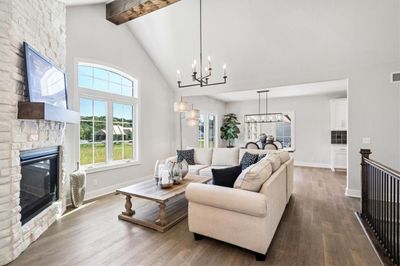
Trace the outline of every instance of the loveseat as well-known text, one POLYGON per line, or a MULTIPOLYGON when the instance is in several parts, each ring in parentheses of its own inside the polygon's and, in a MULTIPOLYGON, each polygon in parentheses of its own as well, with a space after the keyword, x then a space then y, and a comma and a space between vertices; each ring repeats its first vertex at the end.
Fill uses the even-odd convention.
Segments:
POLYGON ((239 164, 241 159, 245 152, 270 155, 274 154, 279 155, 279 165, 274 164, 274 170, 270 171, 259 191, 251 191, 235 188, 225 187, 208 184, 189 184, 186 190, 186 197, 189 201, 188 214, 189 231, 194 233, 196 239, 206 236, 239 246, 255 252, 257 260, 265 260, 265 256, 293 190, 293 160, 286 151, 276 151, 216 148, 212 150, 195 149, 195 165, 190 167, 191 174, 210 175, 212 168, 221 168, 239 164))

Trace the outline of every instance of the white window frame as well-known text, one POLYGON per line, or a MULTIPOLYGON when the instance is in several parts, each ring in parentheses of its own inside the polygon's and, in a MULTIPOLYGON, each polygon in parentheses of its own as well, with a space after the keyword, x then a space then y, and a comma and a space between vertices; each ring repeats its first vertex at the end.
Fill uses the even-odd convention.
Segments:
MULTIPOLYGON (((204 126, 204 148, 214 148, 218 147, 218 138, 219 140, 218 133, 219 133, 218 126, 218 115, 212 112, 201 112, 200 115, 202 115, 205 117, 204 126), (210 115, 214 116, 215 122, 215 130, 214 147, 209 147, 209 116, 212 116, 210 115)), ((199 137, 200 131, 198 127, 198 135, 197 140, 199 146, 199 137)))
MULTIPOLYGON (((80 98, 103 101, 106 102, 107 108, 107 113, 106 122, 107 128, 106 163, 96 163, 88 165, 83 165, 83 166, 87 172, 96 172, 111 169, 141 164, 140 155, 141 148, 140 143, 141 136, 140 131, 141 119, 140 105, 141 107, 139 80, 119 68, 106 63, 96 62, 92 60, 80 59, 75 59, 75 87, 78 94, 78 105, 80 110, 80 98), (127 96, 79 87, 79 65, 85 65, 99 68, 113 72, 122 76, 134 82, 134 87, 133 96, 127 96), (133 106, 134 110, 132 119, 133 123, 134 137, 133 141, 135 149, 133 158, 126 160, 113 160, 113 136, 112 132, 113 124, 113 104, 115 103, 124 104, 133 106)), ((80 125, 78 128, 78 140, 79 162, 80 160, 80 125)))

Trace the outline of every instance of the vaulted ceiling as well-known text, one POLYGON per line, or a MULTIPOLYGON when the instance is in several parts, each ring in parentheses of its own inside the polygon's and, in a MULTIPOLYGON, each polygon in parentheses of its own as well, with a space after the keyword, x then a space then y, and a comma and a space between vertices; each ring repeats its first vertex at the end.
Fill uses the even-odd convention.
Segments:
MULTIPOLYGON (((199 60, 199 0, 183 0, 172 5, 131 21, 126 24, 150 56, 171 87, 183 95, 215 94, 236 91, 261 89, 265 88, 322 81, 346 79, 350 73, 367 66, 392 61, 399 58, 399 53, 393 54, 397 49, 399 34, 392 34, 393 26, 398 24, 399 0, 378 1, 374 0, 303 0, 299 1, 271 0, 203 0, 203 18, 204 54, 212 57, 214 73, 214 81, 219 81, 222 75, 222 66, 225 62, 228 67, 228 85, 201 88, 197 87, 180 90, 176 84, 176 70, 180 69, 182 73, 183 83, 190 83, 191 65, 193 59, 199 60)), ((101 0, 83 0, 105 2, 101 0)), ((77 0, 66 0, 72 3, 77 0)))
MULTIPOLYGON (((198 88, 189 88, 182 91, 183 94, 207 94, 221 92, 258 89, 262 88, 346 78, 348 73, 362 67, 388 60, 393 60, 393 45, 398 44, 397 35, 393 35, 392 39, 388 39, 390 29, 397 24, 398 4, 396 0, 381 1, 369 0, 304 0, 300 1, 234 0, 203 0, 203 8, 204 54, 212 57, 215 81, 219 80, 222 74, 221 64, 226 63, 228 67, 228 84, 216 87, 198 88)), ((177 89, 176 80, 176 70, 181 69, 184 84, 190 82, 191 66, 193 59, 198 59, 199 47, 199 0, 183 0, 170 6, 128 23, 129 28, 142 44, 172 88, 177 89)))

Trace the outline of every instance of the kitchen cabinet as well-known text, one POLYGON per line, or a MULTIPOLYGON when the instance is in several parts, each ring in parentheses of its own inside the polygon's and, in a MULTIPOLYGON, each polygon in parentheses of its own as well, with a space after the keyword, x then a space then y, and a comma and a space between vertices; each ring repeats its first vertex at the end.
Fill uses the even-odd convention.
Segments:
POLYGON ((330 126, 332 131, 347 131, 348 124, 347 113, 348 115, 347 108, 347 98, 341 98, 339 99, 334 99, 330 100, 330 126))
POLYGON ((343 170, 347 169, 347 145, 343 145, 337 144, 339 145, 331 145, 331 170, 334 171, 337 169, 339 169, 343 170))

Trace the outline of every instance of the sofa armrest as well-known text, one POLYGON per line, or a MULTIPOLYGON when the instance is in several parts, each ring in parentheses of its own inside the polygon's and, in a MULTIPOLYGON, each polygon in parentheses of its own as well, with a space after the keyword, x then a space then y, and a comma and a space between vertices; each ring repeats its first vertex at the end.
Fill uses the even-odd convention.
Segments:
POLYGON ((177 156, 175 155, 176 156, 172 156, 165 159, 165 164, 167 164, 169 162, 177 162, 177 156))
POLYGON ((189 202, 194 202, 200 204, 231 211, 253 216, 262 217, 266 216, 267 210, 267 199, 264 194, 243 190, 219 186, 194 183, 190 183, 186 189, 185 195, 189 202))

